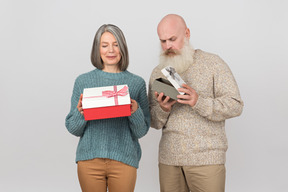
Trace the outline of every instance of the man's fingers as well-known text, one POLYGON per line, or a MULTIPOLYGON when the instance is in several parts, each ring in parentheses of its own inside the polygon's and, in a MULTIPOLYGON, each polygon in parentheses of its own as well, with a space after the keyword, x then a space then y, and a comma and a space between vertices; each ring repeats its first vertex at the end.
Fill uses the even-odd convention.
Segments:
POLYGON ((165 96, 167 97, 163 100, 163 104, 168 103, 168 102, 170 98, 169 96, 165 96))
POLYGON ((164 94, 162 93, 160 93, 157 98, 158 103, 159 102, 162 102, 162 98, 164 94))
POLYGON ((177 95, 177 98, 180 99, 188 100, 192 99, 191 95, 177 95))
POLYGON ((185 93, 190 95, 192 92, 191 90, 184 88, 178 88, 178 91, 181 92, 185 93))
POLYGON ((178 101, 174 100, 171 102, 171 106, 173 105, 178 101))
POLYGON ((182 84, 182 87, 187 89, 191 91, 192 91, 192 88, 186 84, 182 84))
POLYGON ((183 104, 189 104, 189 101, 188 100, 184 100, 178 99, 177 102, 183 104))

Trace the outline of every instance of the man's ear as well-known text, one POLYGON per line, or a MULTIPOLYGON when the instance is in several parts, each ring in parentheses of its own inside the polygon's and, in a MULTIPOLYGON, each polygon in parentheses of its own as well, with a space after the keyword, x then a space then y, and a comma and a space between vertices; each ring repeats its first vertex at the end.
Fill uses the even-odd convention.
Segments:
POLYGON ((190 37, 190 29, 188 28, 186 28, 185 33, 185 37, 189 39, 190 37))

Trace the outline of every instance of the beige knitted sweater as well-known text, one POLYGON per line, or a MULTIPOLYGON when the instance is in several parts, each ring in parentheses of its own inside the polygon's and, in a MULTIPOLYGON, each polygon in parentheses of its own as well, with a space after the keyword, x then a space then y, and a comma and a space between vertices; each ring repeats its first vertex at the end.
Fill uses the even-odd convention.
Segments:
POLYGON ((199 96, 197 103, 194 107, 187 105, 175 103, 170 112, 164 112, 160 107, 151 88, 151 84, 155 79, 160 77, 165 78, 158 67, 154 68, 150 78, 149 87, 149 96, 151 119, 151 127, 158 129, 162 129, 162 135, 159 147, 159 162, 166 165, 187 166, 195 166, 215 164, 225 164, 225 154, 227 150, 227 141, 225 131, 225 120, 240 115, 243 108, 243 103, 241 99, 237 84, 228 66, 221 58, 216 55, 205 52, 198 49, 194 54, 194 60, 189 69, 180 75, 189 86, 196 90, 199 96))

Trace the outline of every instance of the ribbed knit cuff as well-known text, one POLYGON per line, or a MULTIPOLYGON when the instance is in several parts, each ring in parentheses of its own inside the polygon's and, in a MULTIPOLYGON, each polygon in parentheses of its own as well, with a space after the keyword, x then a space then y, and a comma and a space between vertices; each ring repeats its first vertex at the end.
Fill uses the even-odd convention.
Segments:
POLYGON ((212 107, 213 103, 212 99, 208 99, 204 98, 203 97, 199 95, 198 98, 198 99, 194 107, 191 108, 193 109, 197 112, 202 116, 205 117, 209 115, 210 114, 211 114, 212 107))
POLYGON ((145 119, 144 116, 143 111, 139 105, 139 108, 132 114, 128 118, 131 124, 130 123, 130 128, 136 137, 139 138, 143 137, 147 132, 149 128, 147 124, 144 119, 145 119))
POLYGON ((70 129, 69 131, 73 134, 77 136, 81 136, 84 130, 85 124, 86 126, 87 121, 85 121, 84 116, 79 112, 77 108, 73 111, 73 114, 70 120, 71 125, 70 126, 69 125, 70 129))
POLYGON ((157 110, 159 119, 167 120, 168 116, 169 116, 171 111, 166 112, 166 111, 163 110, 160 106, 161 105, 158 105, 159 109, 157 110))
POLYGON ((139 106, 137 110, 132 114, 130 115, 132 116, 128 116, 129 119, 131 123, 136 124, 136 125, 143 122, 144 117, 143 112, 140 106, 139 106))
POLYGON ((78 119, 79 123, 83 124, 86 123, 84 116, 85 115, 83 115, 79 112, 77 108, 75 110, 75 119, 78 119))
POLYGON ((151 127, 157 129, 162 129, 165 125, 167 121, 168 117, 170 114, 170 112, 166 112, 162 110, 159 104, 158 104, 154 106, 153 105, 151 112, 151 127))

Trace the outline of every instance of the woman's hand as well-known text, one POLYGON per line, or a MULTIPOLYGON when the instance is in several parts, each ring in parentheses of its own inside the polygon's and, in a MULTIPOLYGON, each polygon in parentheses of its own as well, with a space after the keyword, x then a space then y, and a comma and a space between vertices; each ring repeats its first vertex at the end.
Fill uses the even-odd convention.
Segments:
POLYGON ((138 104, 135 100, 131 99, 131 114, 132 114, 137 111, 138 107, 138 104))
POLYGON ((82 104, 83 94, 81 94, 79 100, 77 107, 78 111, 83 115, 83 111, 82 104))

